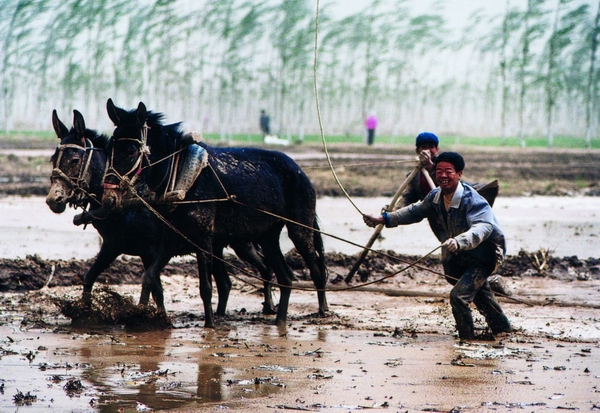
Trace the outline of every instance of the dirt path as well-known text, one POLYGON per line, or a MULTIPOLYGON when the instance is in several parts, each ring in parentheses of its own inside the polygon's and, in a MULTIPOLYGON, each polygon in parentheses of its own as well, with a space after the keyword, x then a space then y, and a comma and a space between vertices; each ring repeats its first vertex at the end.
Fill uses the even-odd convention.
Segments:
MULTIPOLYGON (((529 148, 508 148, 466 147, 447 144, 441 149, 457 151, 464 155, 467 162, 464 179, 470 182, 489 182, 495 179, 500 181, 500 195, 505 196, 544 195, 568 196, 573 195, 600 195, 600 171, 597 167, 600 162, 600 151, 535 149, 529 148)), ((367 148, 362 145, 332 144, 328 148, 335 171, 347 192, 352 196, 384 196, 390 198, 414 165, 414 146, 377 145, 367 148)), ((50 149, 13 149, 7 148, 0 152, 0 195, 44 195, 48 192, 51 167, 49 160, 50 149)), ((333 176, 321 145, 306 144, 287 147, 267 147, 271 149, 284 151, 297 161, 312 181, 319 196, 342 196, 343 194, 333 176)), ((5 144, 15 145, 13 141, 5 144)), ((0 140, 0 149, 4 143, 0 140)))

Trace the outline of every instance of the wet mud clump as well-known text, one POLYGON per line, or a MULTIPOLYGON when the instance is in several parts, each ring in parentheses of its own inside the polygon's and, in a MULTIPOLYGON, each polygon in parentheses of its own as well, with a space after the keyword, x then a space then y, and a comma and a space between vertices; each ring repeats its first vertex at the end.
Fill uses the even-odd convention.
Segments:
POLYGON ((150 305, 136 305, 130 297, 123 296, 108 287, 104 286, 94 291, 91 303, 87 304, 78 299, 74 300, 63 298, 56 298, 55 303, 59 308, 62 315, 71 319, 74 326, 123 326, 128 329, 139 330, 165 329, 171 327, 171 321, 165 313, 150 305))

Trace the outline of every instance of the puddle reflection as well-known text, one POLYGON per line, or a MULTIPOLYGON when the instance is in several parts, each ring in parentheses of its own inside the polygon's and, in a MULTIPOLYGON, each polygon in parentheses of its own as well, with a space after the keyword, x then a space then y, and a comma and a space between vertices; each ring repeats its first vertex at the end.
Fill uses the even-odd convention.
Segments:
MULTIPOLYGON (((44 411, 64 408, 69 411, 94 410, 101 412, 138 411, 146 407, 155 410, 190 408, 257 397, 264 397, 282 389, 282 383, 267 376, 257 368, 262 362, 257 356, 262 349, 253 350, 244 345, 245 341, 235 337, 237 333, 186 329, 128 334, 124 332, 64 334, 52 343, 38 344, 44 337, 29 337, 27 332, 10 332, 13 355, 0 357, 1 377, 6 393, 0 395, 0 411, 18 408, 14 403, 12 390, 16 388, 24 393, 28 391, 37 396, 37 400, 27 407, 28 411, 44 411), (81 380, 82 391, 67 394, 64 388, 66 381, 72 379, 81 380), (31 361, 21 355, 33 351, 37 356, 31 361), (27 366, 27 373, 23 374, 24 366, 27 366)), ((279 334, 270 327, 262 348, 275 348, 269 337, 279 341, 279 334)), ((260 335, 267 332, 260 328, 251 335, 260 335)))
POLYGON ((246 355, 239 355, 237 342, 215 332, 204 334, 203 330, 181 332, 175 331, 142 333, 120 337, 116 343, 114 338, 106 345, 93 344, 88 347, 82 347, 81 354, 85 363, 91 366, 82 374, 98 391, 98 409, 102 412, 113 412, 121 408, 133 408, 142 409, 144 405, 155 410, 199 407, 208 403, 211 404, 245 398, 265 396, 280 389, 269 384, 255 384, 254 372, 232 366, 231 360, 246 355))

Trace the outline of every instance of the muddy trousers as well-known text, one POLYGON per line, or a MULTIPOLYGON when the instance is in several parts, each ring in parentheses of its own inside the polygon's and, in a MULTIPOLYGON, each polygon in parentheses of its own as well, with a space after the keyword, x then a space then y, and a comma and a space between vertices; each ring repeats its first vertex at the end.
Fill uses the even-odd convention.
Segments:
POLYGON ((473 251, 460 252, 450 255, 443 263, 447 281, 454 285, 450 295, 450 301, 460 339, 469 339, 474 337, 474 325, 469 305, 472 301, 478 310, 484 317, 493 334, 511 331, 510 322, 502 310, 493 293, 487 280, 496 267, 496 257, 494 244, 485 242, 473 251))

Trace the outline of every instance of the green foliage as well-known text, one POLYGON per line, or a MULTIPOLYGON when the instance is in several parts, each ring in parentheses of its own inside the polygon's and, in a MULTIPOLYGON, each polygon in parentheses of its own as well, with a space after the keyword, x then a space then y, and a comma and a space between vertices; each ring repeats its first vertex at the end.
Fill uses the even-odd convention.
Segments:
MULTIPOLYGON (((264 107, 272 114, 272 128, 283 134, 316 133, 313 65, 318 59, 317 78, 321 108, 331 129, 357 135, 367 113, 375 109, 388 134, 426 128, 458 131, 477 130, 496 135, 518 127, 522 145, 537 146, 537 140, 528 136, 560 119, 562 131, 574 129, 581 135, 584 122, 589 136, 597 133, 600 118, 600 69, 595 65, 598 24, 591 15, 598 7, 572 0, 507 2, 505 12, 493 17, 485 6, 473 13, 468 28, 460 35, 446 23, 449 2, 429 0, 431 7, 420 13, 412 0, 368 0, 342 18, 330 13, 335 0, 320 1, 318 33, 314 3, 307 0, 203 0, 195 3, 181 0, 149 0, 142 2, 127 0, 4 0, 0 9, 0 125, 0 130, 22 125, 37 127, 40 114, 53 108, 100 114, 108 97, 132 107, 142 99, 152 109, 186 122, 205 122, 207 130, 227 137, 237 130, 248 130, 248 119, 264 107)), ((339 136, 339 140, 362 144, 362 137, 339 136)), ((379 136, 377 142, 397 143, 403 139, 379 136)), ((555 145, 569 145, 557 136, 555 145)), ((512 145, 510 136, 503 144, 512 145)))

